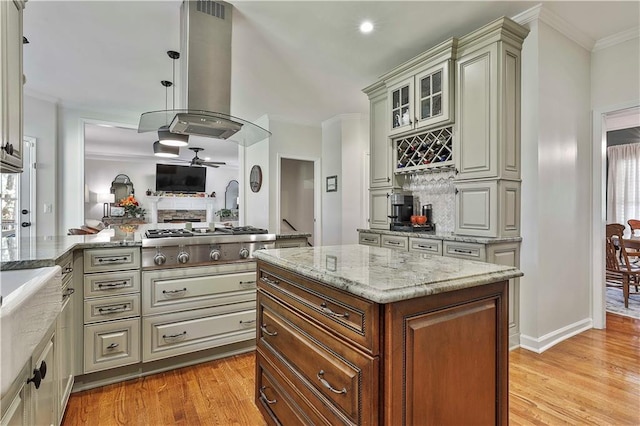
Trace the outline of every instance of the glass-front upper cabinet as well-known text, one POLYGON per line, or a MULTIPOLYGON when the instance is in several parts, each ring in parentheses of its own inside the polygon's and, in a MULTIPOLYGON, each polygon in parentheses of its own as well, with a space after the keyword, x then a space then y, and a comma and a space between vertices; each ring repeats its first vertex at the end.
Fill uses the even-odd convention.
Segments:
POLYGON ((453 122, 453 90, 452 86, 453 80, 451 73, 453 69, 450 59, 435 65, 425 65, 416 73, 389 87, 388 95, 391 102, 389 135, 393 136, 412 132, 416 130, 424 130, 453 122))

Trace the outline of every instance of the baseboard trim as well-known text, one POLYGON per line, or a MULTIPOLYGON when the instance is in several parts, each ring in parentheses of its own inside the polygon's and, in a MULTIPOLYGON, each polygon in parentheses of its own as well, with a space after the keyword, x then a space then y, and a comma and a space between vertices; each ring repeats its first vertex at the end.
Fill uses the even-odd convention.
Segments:
POLYGON ((520 337, 520 347, 537 353, 541 353, 555 345, 569 338, 589 329, 593 328, 593 322, 591 318, 587 318, 561 328, 538 338, 521 334, 520 337))

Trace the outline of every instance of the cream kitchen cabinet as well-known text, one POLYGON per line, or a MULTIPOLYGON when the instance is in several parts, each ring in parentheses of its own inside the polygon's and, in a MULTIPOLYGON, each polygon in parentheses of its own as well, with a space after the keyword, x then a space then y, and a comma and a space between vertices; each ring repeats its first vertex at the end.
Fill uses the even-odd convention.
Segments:
POLYGON ((389 229, 389 225, 390 205, 389 198, 393 191, 392 187, 387 189, 370 189, 370 200, 369 223, 370 228, 375 229, 389 229))
POLYGON ((454 147, 456 167, 458 171, 457 180, 487 178, 520 179, 520 125, 521 47, 528 30, 507 18, 502 18, 464 37, 459 39, 456 78, 456 120, 454 132, 454 147))
POLYGON ((511 237, 520 235, 520 201, 521 197, 520 190, 521 185, 519 181, 494 179, 476 181, 456 182, 455 209, 456 213, 455 234, 488 237, 511 237))
POLYGON ((0 97, 0 172, 22 172, 23 116, 23 10, 26 2, 19 0, 0 1, 0 97))
POLYGON ((140 317, 141 313, 140 290, 140 247, 119 248, 90 249, 84 251, 84 282, 83 286, 84 306, 83 322, 84 326, 84 374, 140 362, 140 317))
POLYGON ((388 136, 387 121, 387 95, 383 84, 376 84, 365 89, 370 101, 370 177, 369 188, 390 188, 394 186, 394 178, 392 165, 393 161, 393 154, 391 141, 388 136))
POLYGON ((31 384, 27 382, 31 376, 31 364, 26 364, 19 374, 18 377, 12 386, 5 394, 0 402, 1 415, 0 422, 0 426, 28 426, 30 410, 29 402, 30 388, 31 384))
MULTIPOLYGON (((407 77, 397 77, 387 83, 389 104, 388 117, 388 133, 390 137, 452 122, 454 117, 453 106, 453 70, 452 59, 448 59, 439 63, 427 62, 407 77)), ((451 39, 448 43, 454 46, 455 40, 451 39)))
POLYGON ((39 386, 31 389, 31 409, 32 415, 30 423, 36 425, 54 425, 58 424, 58 392, 56 372, 56 358, 55 358, 57 347, 56 335, 55 331, 51 333, 49 338, 44 341, 44 345, 39 356, 32 357, 32 370, 35 379, 38 375, 41 379, 39 386))
POLYGON ((62 272, 62 307, 57 321, 56 330, 58 344, 56 346, 57 375, 58 415, 58 422, 61 423, 70 394, 74 383, 74 370, 76 351, 75 338, 75 311, 75 300, 79 295, 79 291, 76 295, 76 290, 73 271, 74 257, 73 253, 70 253, 57 263, 61 266, 62 272))

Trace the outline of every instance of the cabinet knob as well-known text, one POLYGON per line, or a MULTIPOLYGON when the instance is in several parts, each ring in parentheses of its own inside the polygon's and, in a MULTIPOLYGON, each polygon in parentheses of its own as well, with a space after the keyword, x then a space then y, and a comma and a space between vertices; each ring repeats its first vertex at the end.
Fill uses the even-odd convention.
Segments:
POLYGON ((12 144, 11 143, 7 143, 4 147, 3 149, 10 155, 13 155, 14 151, 14 148, 12 144))

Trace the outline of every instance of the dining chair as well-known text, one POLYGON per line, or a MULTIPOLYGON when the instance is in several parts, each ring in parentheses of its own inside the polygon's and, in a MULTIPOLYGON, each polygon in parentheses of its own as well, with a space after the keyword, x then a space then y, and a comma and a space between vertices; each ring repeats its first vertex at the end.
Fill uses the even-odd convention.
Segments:
POLYGON ((622 286, 625 308, 628 308, 630 289, 633 284, 637 292, 637 285, 640 284, 640 267, 629 262, 629 256, 625 247, 623 237, 625 226, 621 224, 608 224, 606 227, 606 243, 605 247, 606 257, 606 282, 607 286, 622 286), (617 255, 617 250, 620 250, 620 255, 617 255), (622 258, 621 262, 619 256, 622 258))
POLYGON ((631 233, 633 236, 634 230, 640 230, 640 220, 633 219, 629 219, 627 222, 631 230, 631 233))

